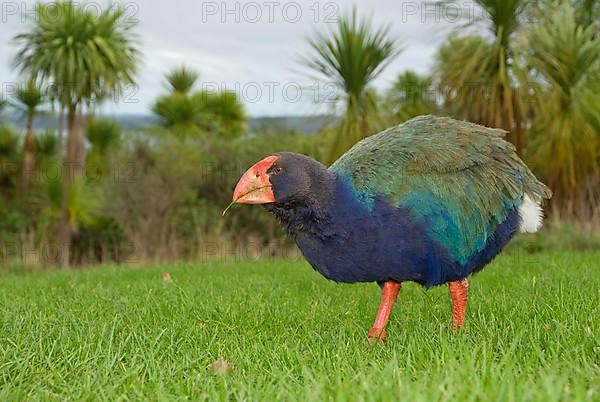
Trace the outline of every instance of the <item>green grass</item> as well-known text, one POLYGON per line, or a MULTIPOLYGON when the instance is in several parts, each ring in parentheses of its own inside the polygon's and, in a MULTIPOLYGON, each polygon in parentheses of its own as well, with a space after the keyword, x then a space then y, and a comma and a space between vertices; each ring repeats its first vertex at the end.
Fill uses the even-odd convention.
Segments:
POLYGON ((215 263, 143 267, 119 267, 1 276, 0 400, 94 399, 109 400, 303 400, 408 400, 412 401, 461 400, 519 401, 600 400, 600 253, 567 253, 524 255, 506 254, 472 279, 466 327, 454 334, 450 330, 450 302, 446 286, 426 291, 413 283, 404 285, 388 327, 386 345, 367 348, 366 334, 379 306, 379 288, 373 284, 339 285, 324 280, 304 262, 215 263), (235 367, 225 375, 216 374, 211 364, 221 357, 235 367), (174 282, 163 282, 163 271, 169 271, 174 282))

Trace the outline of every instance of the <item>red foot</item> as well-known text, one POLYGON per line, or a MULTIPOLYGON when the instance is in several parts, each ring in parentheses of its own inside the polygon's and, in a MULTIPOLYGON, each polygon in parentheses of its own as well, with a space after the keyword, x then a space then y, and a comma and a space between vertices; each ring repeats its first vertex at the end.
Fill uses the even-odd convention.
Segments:
POLYGON ((369 330, 368 335, 368 339, 371 344, 375 342, 377 340, 379 344, 383 344, 384 340, 386 336, 386 331, 383 329, 373 328, 369 330))
POLYGON ((451 329, 453 333, 463 326, 463 322, 458 322, 453 319, 452 318, 451 325, 451 329))

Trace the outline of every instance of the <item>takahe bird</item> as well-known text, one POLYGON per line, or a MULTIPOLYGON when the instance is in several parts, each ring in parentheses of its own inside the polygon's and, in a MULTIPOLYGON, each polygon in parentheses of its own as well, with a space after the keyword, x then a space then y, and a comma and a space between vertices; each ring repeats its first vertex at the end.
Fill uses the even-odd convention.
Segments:
POLYGON ((261 204, 281 222, 310 264, 325 277, 336 282, 377 282, 382 289, 382 300, 374 325, 368 334, 369 340, 384 339, 386 323, 403 281, 412 281, 428 287, 448 283, 452 302, 452 329, 462 326, 466 310, 468 276, 480 270, 498 254, 518 231, 534 232, 541 226, 542 214, 540 203, 551 196, 550 190, 537 179, 517 155, 513 146, 503 139, 504 131, 448 118, 421 116, 360 141, 328 168, 305 155, 283 152, 265 158, 251 167, 242 177, 234 190, 233 203, 261 204))

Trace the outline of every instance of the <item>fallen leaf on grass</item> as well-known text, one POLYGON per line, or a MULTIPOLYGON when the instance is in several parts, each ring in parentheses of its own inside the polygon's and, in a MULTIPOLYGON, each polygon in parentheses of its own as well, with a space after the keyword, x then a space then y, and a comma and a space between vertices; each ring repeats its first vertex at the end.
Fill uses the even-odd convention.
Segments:
POLYGON ((220 375, 224 375, 229 373, 234 369, 234 365, 228 362, 221 357, 219 357, 216 361, 212 363, 209 367, 213 373, 220 376, 220 375))
POLYGON ((169 283, 173 282, 172 281, 172 279, 169 273, 168 272, 164 272, 162 275, 163 281, 169 283))

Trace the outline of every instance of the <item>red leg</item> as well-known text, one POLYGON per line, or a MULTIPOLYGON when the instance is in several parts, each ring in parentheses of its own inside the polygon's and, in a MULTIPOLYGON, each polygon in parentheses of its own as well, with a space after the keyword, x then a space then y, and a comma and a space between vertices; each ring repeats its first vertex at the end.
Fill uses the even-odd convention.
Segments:
POLYGON ((468 282, 466 278, 458 281, 454 281, 449 283, 449 289, 452 300, 452 330, 455 330, 463 325, 464 319, 466 312, 468 292, 468 282))
POLYGON ((392 281, 388 281, 383 284, 381 302, 374 324, 372 328, 368 333, 368 338, 370 342, 377 339, 382 343, 386 335, 385 328, 392 309, 395 303, 402 284, 392 281))

